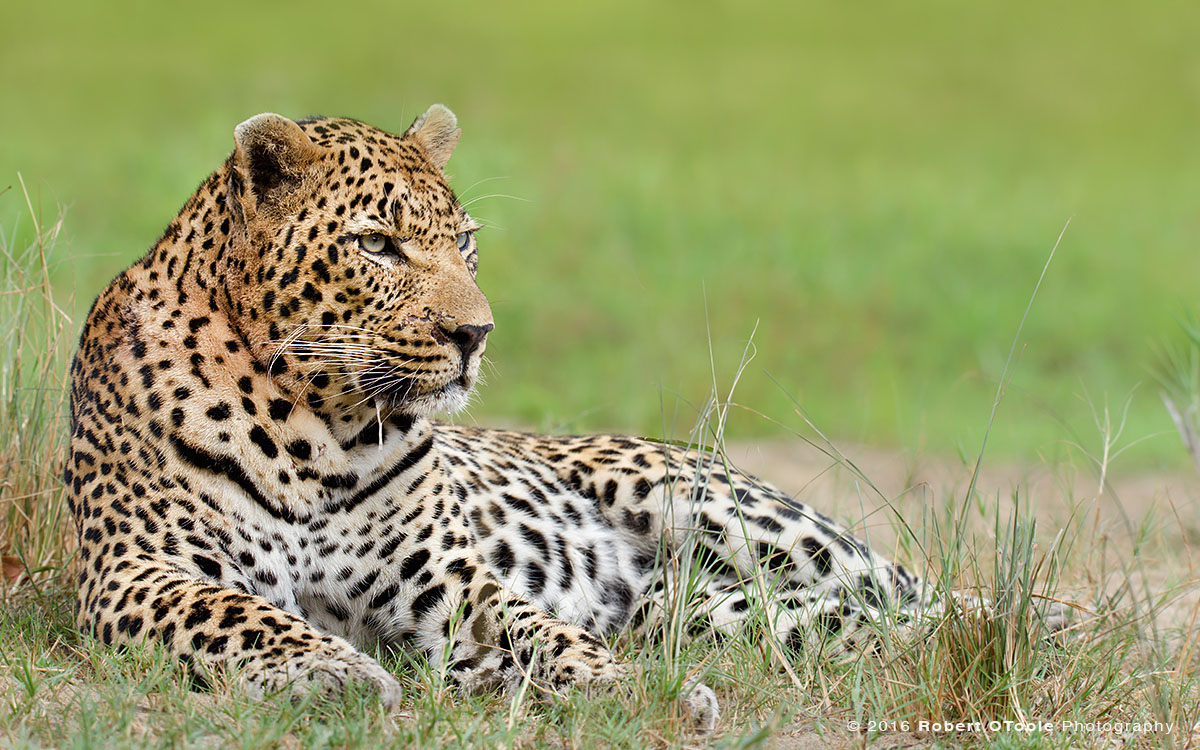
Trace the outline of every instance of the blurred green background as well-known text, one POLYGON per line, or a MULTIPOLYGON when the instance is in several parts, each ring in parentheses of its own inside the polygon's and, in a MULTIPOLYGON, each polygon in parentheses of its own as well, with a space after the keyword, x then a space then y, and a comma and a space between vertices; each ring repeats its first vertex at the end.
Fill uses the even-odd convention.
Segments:
MULTIPOLYGON (((687 430, 714 382, 726 392, 752 330, 755 356, 738 384, 735 399, 772 419, 739 412, 730 427, 738 435, 783 435, 801 425, 792 396, 835 438, 940 452, 977 450, 1013 335, 1044 261, 1065 221, 1074 217, 1034 306, 991 444, 1003 456, 1059 455, 1066 440, 1099 443, 1088 403, 1119 409, 1132 393, 1126 439, 1156 435, 1133 452, 1140 464, 1180 464, 1184 457, 1146 372, 1153 351, 1200 289, 1200 6, 1194 2, 1131 3, 1103 0, 1091 3, 868 2, 755 4, 735 2, 477 3, 12 2, 0 8, 0 185, 14 184, 19 170, 44 216, 68 210, 55 283, 76 293, 76 323, 105 282, 148 248, 201 179, 231 151, 233 125, 258 112, 343 114, 398 131, 435 101, 457 112, 465 135, 449 167, 453 185, 489 227, 481 236, 481 280, 498 322, 487 352, 495 367, 468 420, 564 430, 614 429, 654 434, 687 430)), ((10 239, 29 223, 19 186, 0 195, 0 218, 10 239)))

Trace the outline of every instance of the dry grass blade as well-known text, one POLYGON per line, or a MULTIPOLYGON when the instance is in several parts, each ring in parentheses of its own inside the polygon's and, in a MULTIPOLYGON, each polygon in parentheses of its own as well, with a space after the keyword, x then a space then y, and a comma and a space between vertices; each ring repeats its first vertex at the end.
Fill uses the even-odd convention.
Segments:
POLYGON ((27 580, 64 571, 74 536, 68 520, 61 487, 65 440, 68 428, 68 364, 75 326, 65 311, 71 307, 69 300, 59 300, 49 278, 63 224, 61 210, 51 222, 39 216, 27 191, 23 196, 30 226, 0 228, 0 277, 6 290, 19 290, 23 293, 0 296, 0 462, 0 552, 5 555, 5 578, 11 581, 9 560, 17 560, 21 571, 31 573, 27 580))

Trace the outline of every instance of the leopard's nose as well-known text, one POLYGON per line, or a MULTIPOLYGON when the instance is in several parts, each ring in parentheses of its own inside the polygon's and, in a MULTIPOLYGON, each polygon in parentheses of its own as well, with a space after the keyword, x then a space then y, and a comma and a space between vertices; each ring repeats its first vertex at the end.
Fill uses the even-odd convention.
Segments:
POLYGON ((483 342, 487 334, 494 329, 494 324, 490 323, 483 325, 457 325, 443 323, 440 327, 443 332, 459 349, 464 362, 476 351, 483 342))

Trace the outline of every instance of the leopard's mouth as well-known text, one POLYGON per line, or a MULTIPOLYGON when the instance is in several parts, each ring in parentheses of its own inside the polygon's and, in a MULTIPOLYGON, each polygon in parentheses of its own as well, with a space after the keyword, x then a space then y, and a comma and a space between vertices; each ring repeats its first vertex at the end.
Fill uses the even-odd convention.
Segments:
POLYGON ((375 396, 398 404, 405 401, 432 396, 460 389, 470 389, 473 385, 473 380, 464 374, 453 381, 431 386, 412 378, 399 378, 387 384, 378 386, 374 392, 375 396))
POLYGON ((376 385, 372 392, 374 397, 397 405, 415 396, 419 396, 422 390, 418 382, 414 378, 400 377, 376 385))
POLYGON ((427 416, 437 413, 454 412, 464 406, 475 383, 475 378, 462 372, 456 379, 438 384, 430 384, 411 377, 394 377, 385 381, 376 380, 359 388, 375 402, 414 416, 427 416))

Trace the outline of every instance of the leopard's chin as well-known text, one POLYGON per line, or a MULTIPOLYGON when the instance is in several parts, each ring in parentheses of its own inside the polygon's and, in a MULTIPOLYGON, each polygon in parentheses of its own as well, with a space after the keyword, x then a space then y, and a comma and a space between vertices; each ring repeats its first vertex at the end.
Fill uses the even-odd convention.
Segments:
POLYGON ((396 404, 396 409, 413 417, 430 417, 440 414, 455 414, 469 403, 473 382, 461 378, 427 392, 408 396, 396 404))

